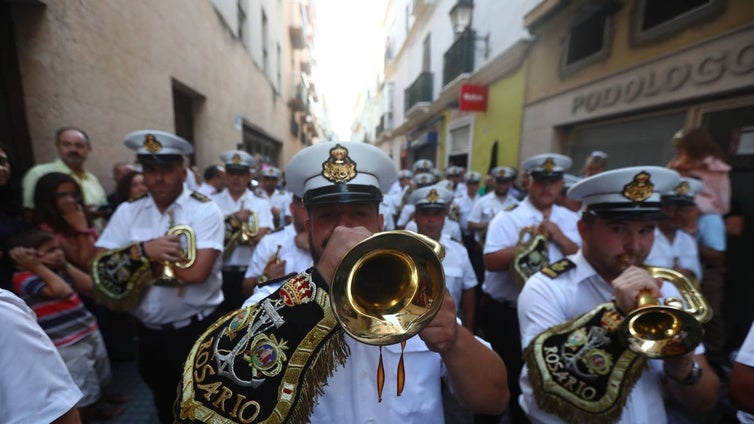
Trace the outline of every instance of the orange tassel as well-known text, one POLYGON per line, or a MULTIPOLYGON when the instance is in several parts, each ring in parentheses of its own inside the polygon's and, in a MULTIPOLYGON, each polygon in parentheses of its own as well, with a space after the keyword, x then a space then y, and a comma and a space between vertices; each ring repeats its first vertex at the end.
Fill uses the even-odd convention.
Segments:
POLYGON ((384 385, 385 379, 385 375, 383 363, 382 352, 382 346, 379 346, 380 352, 378 368, 377 373, 377 384, 378 398, 378 402, 382 402, 382 393, 384 385))
POLYGON ((405 385, 405 379, 404 358, 403 354, 406 344, 405 340, 401 342, 401 354, 398 366, 397 375, 397 396, 401 396, 403 390, 405 385))

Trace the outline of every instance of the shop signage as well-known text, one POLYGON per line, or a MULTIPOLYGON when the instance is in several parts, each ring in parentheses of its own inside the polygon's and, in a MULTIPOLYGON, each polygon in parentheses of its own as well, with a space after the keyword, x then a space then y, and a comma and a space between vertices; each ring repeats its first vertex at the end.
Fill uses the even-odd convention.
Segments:
POLYGON ((488 91, 488 87, 486 86, 467 84, 462 84, 460 88, 459 105, 459 109, 463 111, 481 111, 483 112, 487 110, 488 91))

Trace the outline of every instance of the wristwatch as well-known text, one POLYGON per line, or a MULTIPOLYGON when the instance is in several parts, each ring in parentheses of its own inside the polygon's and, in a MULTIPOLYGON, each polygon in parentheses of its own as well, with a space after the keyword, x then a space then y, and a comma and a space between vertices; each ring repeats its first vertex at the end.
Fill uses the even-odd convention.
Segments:
POLYGON ((677 384, 685 386, 690 386, 694 385, 699 382, 702 376, 702 369, 696 361, 692 361, 692 368, 690 374, 684 379, 678 379, 669 374, 670 373, 664 372, 667 379, 676 383, 677 384))
POLYGON ((263 274, 257 278, 257 286, 261 286, 265 284, 269 281, 269 277, 265 274, 263 274))

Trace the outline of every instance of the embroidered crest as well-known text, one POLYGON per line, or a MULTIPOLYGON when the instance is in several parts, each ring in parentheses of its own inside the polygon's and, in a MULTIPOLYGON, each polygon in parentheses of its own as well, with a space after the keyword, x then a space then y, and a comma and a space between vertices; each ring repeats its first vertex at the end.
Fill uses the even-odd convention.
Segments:
POLYGON ((551 264, 541 270, 543 273, 553 279, 566 272, 576 267, 576 264, 572 262, 566 258, 551 264))
POLYGON ((426 196, 426 200, 431 203, 435 203, 439 202, 440 198, 440 197, 436 190, 432 189, 426 196))
POLYGON ((543 163, 542 162, 541 167, 544 171, 549 173, 554 171, 556 166, 556 165, 553 158, 551 157, 547 157, 543 163))
POLYGON ((348 150, 339 144, 338 144, 330 150, 330 158, 323 163, 323 167, 322 176, 329 181, 336 183, 344 183, 349 181, 357 175, 356 164, 348 155, 348 150))
POLYGON ((244 351, 243 359, 248 362, 254 376, 258 378, 263 378, 263 376, 272 377, 276 376, 282 369, 284 362, 288 360, 284 352, 288 348, 287 343, 284 339, 278 340, 274 334, 268 336, 264 334, 258 334, 250 344, 248 349, 244 351))
POLYGON ((604 326, 604 317, 617 313, 614 303, 606 303, 587 313, 564 323, 545 330, 534 338, 523 353, 537 405, 545 411, 555 414, 566 422, 578 422, 586 424, 609 423, 620 418, 627 398, 646 366, 646 359, 630 351, 620 342, 618 332, 610 330, 604 326))
POLYGON ((287 306, 294 306, 310 302, 316 294, 317 287, 309 279, 299 276, 295 276, 287 281, 280 290, 281 297, 287 306))
POLYGON ((237 153, 236 153, 232 156, 231 161, 231 163, 235 165, 240 165, 242 162, 240 155, 237 153))
POLYGON ((690 192, 690 187, 687 181, 682 181, 674 190, 676 194, 681 195, 688 195, 690 192))
POLYGON ((635 202, 642 202, 649 198, 652 194, 654 189, 654 184, 651 182, 649 173, 643 171, 636 175, 635 175, 632 182, 624 186, 623 196, 635 202))
POLYGON ((150 134, 147 134, 143 145, 146 150, 151 153, 154 153, 158 151, 163 147, 160 142, 156 139, 154 135, 150 134))

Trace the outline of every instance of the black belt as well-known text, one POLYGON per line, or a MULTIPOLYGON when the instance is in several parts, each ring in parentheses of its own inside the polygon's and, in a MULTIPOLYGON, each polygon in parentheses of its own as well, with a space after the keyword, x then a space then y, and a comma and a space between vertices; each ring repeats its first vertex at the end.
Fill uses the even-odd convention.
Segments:
POLYGON ((248 267, 248 266, 233 265, 229 265, 227 266, 223 266, 222 268, 222 272, 239 272, 245 273, 248 267))
POLYGON ((503 299, 499 300, 495 299, 485 292, 483 295, 485 297, 488 302, 493 303, 497 305, 502 306, 513 309, 517 309, 517 302, 506 299, 503 299))
POLYGON ((184 328, 196 323, 200 322, 214 313, 218 309, 215 307, 213 307, 207 311, 209 312, 200 312, 186 319, 163 324, 150 324, 142 323, 143 326, 147 328, 152 330, 163 331, 172 331, 184 328))

